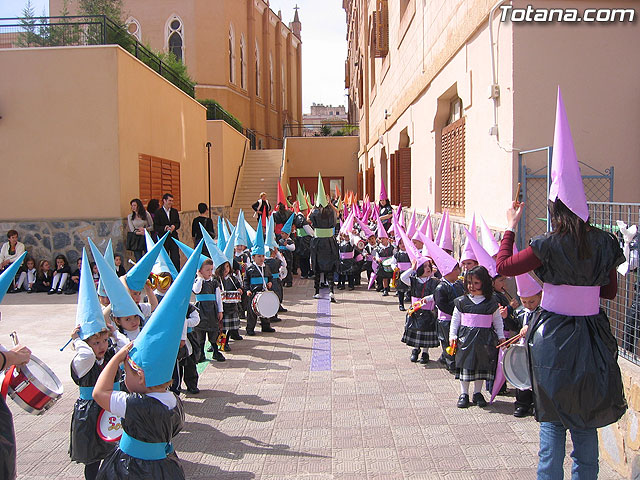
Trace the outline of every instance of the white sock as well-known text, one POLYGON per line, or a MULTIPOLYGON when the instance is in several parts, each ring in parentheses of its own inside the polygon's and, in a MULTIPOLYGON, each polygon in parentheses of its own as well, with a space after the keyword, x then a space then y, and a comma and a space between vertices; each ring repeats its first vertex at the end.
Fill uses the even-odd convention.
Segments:
POLYGON ((482 385, 483 381, 481 380, 475 380, 474 383, 474 394, 477 393, 481 393, 482 389, 482 385))
POLYGON ((466 394, 467 396, 469 392, 470 382, 464 381, 460 381, 461 387, 461 394, 466 394))

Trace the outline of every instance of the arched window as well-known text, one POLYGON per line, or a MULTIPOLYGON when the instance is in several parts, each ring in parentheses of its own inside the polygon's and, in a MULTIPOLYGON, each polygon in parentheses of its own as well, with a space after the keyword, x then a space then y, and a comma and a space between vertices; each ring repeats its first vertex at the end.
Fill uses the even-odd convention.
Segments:
POLYGON ((256 96, 260 97, 261 70, 260 72, 260 53, 258 44, 256 39, 255 50, 255 83, 256 81, 255 90, 256 96))
POLYGON ((179 60, 183 61, 184 59, 183 27, 183 22, 175 15, 167 22, 167 50, 175 55, 179 60))
POLYGON ((241 88, 246 89, 247 78, 246 77, 247 58, 246 57, 246 44, 245 40, 244 35, 241 35, 240 44, 240 76, 241 76, 240 80, 241 88))
POLYGON ((231 83, 235 83, 235 35, 233 25, 230 25, 229 32, 229 80, 231 83))
POLYGON ((286 93, 286 85, 285 68, 283 63, 281 66, 281 84, 282 104, 282 108, 285 109, 287 108, 286 93))
POLYGON ((270 52, 269 57, 269 100, 272 105, 274 102, 274 89, 273 68, 273 62, 272 55, 270 52))
POLYGON ((129 17, 125 23, 128 32, 135 37, 140 41, 141 41, 141 28, 139 23, 135 18, 131 17, 129 17))

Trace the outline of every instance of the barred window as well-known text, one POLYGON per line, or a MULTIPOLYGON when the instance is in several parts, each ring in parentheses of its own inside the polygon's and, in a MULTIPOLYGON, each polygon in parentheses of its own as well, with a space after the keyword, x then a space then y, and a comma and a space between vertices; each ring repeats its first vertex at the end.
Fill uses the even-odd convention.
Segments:
POLYGON ((440 175, 442 188, 441 205, 441 210, 447 209, 453 214, 461 216, 465 216, 465 117, 462 117, 443 128, 441 136, 442 142, 442 163, 440 175))

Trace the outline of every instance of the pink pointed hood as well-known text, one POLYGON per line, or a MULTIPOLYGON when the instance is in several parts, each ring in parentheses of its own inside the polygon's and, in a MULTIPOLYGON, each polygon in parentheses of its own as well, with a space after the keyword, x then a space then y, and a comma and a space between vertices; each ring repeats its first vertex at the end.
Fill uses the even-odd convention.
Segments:
POLYGON ((480 215, 480 225, 482 241, 482 244, 485 249, 492 257, 497 255, 500 247, 493 234, 486 223, 483 217, 480 215))
POLYGON ((439 245, 442 235, 442 233, 446 218, 447 212, 445 209, 442 214, 438 228, 435 235, 435 240, 434 238, 435 243, 439 245))
MULTIPOLYGON (((542 291, 542 286, 528 273, 518 275, 515 277, 517 288, 517 293, 519 297, 530 297, 535 295, 542 291)), ((518 250, 514 243, 513 248, 513 253, 514 255, 518 253, 518 250)))
POLYGON ((442 231, 439 244, 440 247, 446 250, 453 251, 452 233, 451 232, 450 220, 448 210, 446 213, 446 219, 443 218, 444 225, 442 231))
POLYGON ((378 215, 377 222, 377 238, 389 238, 387 233, 378 215))
MULTIPOLYGON (((467 260, 473 260, 477 261, 477 259, 470 242, 468 237, 465 242, 464 248, 460 260, 461 262, 467 260)), ((474 213, 469 231, 472 236, 477 239, 477 235, 476 220, 475 213, 474 213)))
POLYGON ((432 258, 441 274, 444 276, 452 272, 458 264, 458 262, 429 238, 423 235, 422 239, 430 257, 432 258))
POLYGON ((388 199, 388 197, 384 181, 381 176, 381 182, 380 195, 379 200, 382 201, 388 199))
POLYGON ((426 258, 422 256, 407 234, 402 228, 399 227, 395 230, 398 232, 401 239, 405 247, 405 249, 411 261, 416 261, 417 265, 416 266, 422 265, 426 260, 426 258))
POLYGON ((558 87, 553 153, 550 176, 552 181, 549 192, 549 200, 554 201, 559 198, 569 209, 584 221, 588 221, 589 213, 582 178, 562 97, 560 87, 558 87))
POLYGON ((417 230, 421 231, 425 236, 427 233, 427 227, 428 229, 427 223, 430 222, 430 212, 431 211, 427 210, 427 213, 417 230))
POLYGON ((480 244, 471 234, 465 227, 464 229, 468 240, 471 244, 474 253, 479 264, 480 265, 485 267, 488 271, 490 276, 493 278, 497 276, 496 262, 492 257, 480 244))
POLYGON ((414 235, 416 231, 416 213, 414 208, 412 214, 409 224, 408 228, 406 230, 407 237, 411 239, 414 235))
POLYGON ((356 219, 357 223, 359 224, 361 229, 362 235, 364 235, 364 239, 368 239, 371 235, 375 236, 375 235, 370 229, 364 221, 363 223, 360 219, 356 219))

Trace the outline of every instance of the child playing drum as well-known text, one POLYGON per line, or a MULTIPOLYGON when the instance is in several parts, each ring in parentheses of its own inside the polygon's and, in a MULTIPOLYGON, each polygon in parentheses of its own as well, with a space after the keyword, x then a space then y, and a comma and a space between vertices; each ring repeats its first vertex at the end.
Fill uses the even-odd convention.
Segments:
MULTIPOLYGON (((256 236, 256 243, 252 250, 252 258, 253 262, 246 270, 244 281, 244 289, 247 293, 250 303, 254 294, 267 290, 270 290, 272 286, 272 273, 267 265, 265 265, 265 248, 261 224, 259 223, 256 236)), ((257 313, 250 304, 247 310, 247 336, 254 336, 258 317, 257 313)), ((269 319, 261 316, 261 331, 264 333, 271 333, 276 331, 271 327, 269 319)))

